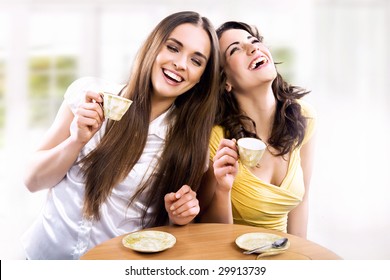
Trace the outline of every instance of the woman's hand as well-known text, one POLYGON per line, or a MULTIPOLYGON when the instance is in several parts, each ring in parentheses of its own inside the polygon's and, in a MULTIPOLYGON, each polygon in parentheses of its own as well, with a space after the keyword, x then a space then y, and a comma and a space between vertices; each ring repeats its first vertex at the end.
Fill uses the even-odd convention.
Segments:
POLYGON ((164 198, 166 211, 168 212, 169 217, 170 221, 174 224, 183 225, 187 224, 193 220, 200 211, 199 202, 196 197, 196 193, 187 185, 183 185, 178 191, 174 193, 170 193, 166 194, 164 198))
POLYGON ((101 105, 103 99, 99 94, 94 92, 88 91, 85 97, 85 102, 80 105, 75 114, 74 122, 76 123, 77 128, 76 132, 71 135, 73 139, 79 142, 84 144, 88 142, 92 137, 101 127, 104 120, 104 116, 103 109, 101 105))
POLYGON ((217 150, 216 154, 213 159, 213 164, 214 174, 217 181, 217 187, 221 190, 230 191, 232 187, 235 177, 238 171, 238 153, 235 139, 231 140, 227 139, 222 139, 217 150))

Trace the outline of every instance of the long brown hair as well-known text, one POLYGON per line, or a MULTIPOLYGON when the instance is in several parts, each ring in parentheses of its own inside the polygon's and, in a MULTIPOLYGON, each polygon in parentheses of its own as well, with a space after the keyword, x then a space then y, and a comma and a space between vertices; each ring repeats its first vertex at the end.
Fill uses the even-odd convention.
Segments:
POLYGON ((142 216, 143 226, 154 226, 166 224, 169 219, 164 204, 164 194, 174 192, 187 183, 193 190, 197 190, 207 162, 208 142, 215 115, 218 97, 219 73, 219 45, 215 30, 209 20, 197 13, 188 11, 172 14, 161 21, 153 30, 140 49, 134 62, 128 85, 121 95, 133 100, 133 104, 120 121, 108 123, 106 133, 97 148, 83 159, 86 184, 85 189, 84 214, 88 217, 96 219, 100 218, 99 210, 101 205, 111 193, 112 189, 126 177, 142 155, 146 142, 150 120, 152 90, 151 69, 158 53, 172 31, 178 26, 185 23, 190 23, 196 26, 201 26, 209 35, 211 46, 211 53, 204 72, 198 84, 176 98, 173 109, 169 113, 168 118, 170 123, 165 141, 164 148, 158 166, 151 177, 139 187, 137 192, 133 197, 129 197, 129 204, 141 196, 147 187, 150 192, 148 196, 147 207, 142 216), (146 224, 145 219, 147 211, 154 209, 151 222, 146 224))
MULTIPOLYGON (((276 77, 272 84, 272 89, 277 102, 274 121, 270 138, 265 140, 279 152, 274 155, 279 156, 287 154, 294 149, 302 144, 306 128, 306 119, 302 114, 300 104, 296 101, 310 92, 296 86, 292 86, 285 81, 278 72, 276 77)), ((255 134, 256 126, 255 122, 242 112, 238 102, 233 93, 223 90, 219 103, 216 119, 216 124, 223 126, 225 130, 225 137, 238 139, 244 137, 253 137, 260 138, 255 134)), ((263 38, 259 33, 257 28, 242 22, 230 21, 221 25, 216 31, 219 39, 225 31, 232 29, 241 29, 246 31, 258 39, 262 42, 263 38)), ((226 75, 222 71, 222 86, 226 80, 226 75)))

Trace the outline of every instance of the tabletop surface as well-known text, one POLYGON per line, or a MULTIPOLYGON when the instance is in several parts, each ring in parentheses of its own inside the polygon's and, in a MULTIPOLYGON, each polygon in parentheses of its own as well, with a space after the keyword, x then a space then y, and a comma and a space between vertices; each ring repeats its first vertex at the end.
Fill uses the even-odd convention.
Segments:
POLYGON ((110 259, 123 260, 130 259, 167 260, 171 259, 182 260, 254 260, 258 257, 256 254, 248 255, 243 254, 243 250, 236 245, 235 240, 243 234, 255 232, 276 234, 289 239, 290 245, 288 249, 282 253, 277 255, 263 257, 262 259, 268 259, 272 260, 281 259, 294 259, 332 260, 341 259, 338 255, 326 248, 311 241, 292 235, 262 228, 233 224, 216 224, 200 223, 198 224, 190 224, 183 226, 166 226, 151 228, 146 230, 156 230, 170 233, 175 236, 176 242, 173 247, 161 252, 153 253, 141 253, 125 247, 122 243, 122 240, 127 234, 116 237, 100 244, 88 251, 81 259, 87 260, 98 259, 110 259))

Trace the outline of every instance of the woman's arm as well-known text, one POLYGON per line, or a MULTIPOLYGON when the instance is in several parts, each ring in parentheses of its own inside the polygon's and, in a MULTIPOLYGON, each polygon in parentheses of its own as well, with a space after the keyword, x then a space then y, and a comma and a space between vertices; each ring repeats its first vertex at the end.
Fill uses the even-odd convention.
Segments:
POLYGON ((305 193, 302 202, 294 209, 289 213, 288 218, 288 225, 287 229, 288 233, 299 236, 305 238, 307 237, 308 211, 309 213, 309 190, 313 167, 315 150, 315 144, 316 138, 314 134, 307 143, 303 145, 300 152, 301 160, 301 164, 303 172, 304 179, 305 193))
POLYGON ((79 153, 82 148, 100 128, 104 119, 102 110, 99 104, 92 101, 102 102, 100 95, 92 92, 87 92, 85 102, 77 110, 76 115, 74 115, 64 100, 58 112, 55 120, 45 136, 42 143, 34 154, 28 163, 24 179, 26 187, 32 192, 52 187, 61 180, 77 158, 79 153), (70 126, 73 121, 76 122, 77 129, 71 133, 70 126))
POLYGON ((204 222, 233 223, 231 204, 231 191, 234 180, 238 170, 238 156, 235 140, 222 139, 215 156, 214 156, 213 161, 210 161, 209 167, 202 180, 202 184, 200 189, 198 192, 198 197, 200 204, 199 222, 204 222))

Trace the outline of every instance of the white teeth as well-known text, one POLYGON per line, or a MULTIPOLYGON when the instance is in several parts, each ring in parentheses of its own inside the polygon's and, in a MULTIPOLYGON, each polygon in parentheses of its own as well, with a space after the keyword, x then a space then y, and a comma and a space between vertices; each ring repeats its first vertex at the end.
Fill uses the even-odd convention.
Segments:
POLYGON ((252 70, 256 68, 257 68, 257 66, 261 65, 265 63, 266 63, 267 59, 264 57, 260 57, 258 58, 251 63, 250 68, 252 70))
POLYGON ((182 80, 182 77, 179 76, 172 72, 168 70, 164 69, 164 74, 166 75, 177 82, 182 82, 183 78, 182 80))

